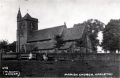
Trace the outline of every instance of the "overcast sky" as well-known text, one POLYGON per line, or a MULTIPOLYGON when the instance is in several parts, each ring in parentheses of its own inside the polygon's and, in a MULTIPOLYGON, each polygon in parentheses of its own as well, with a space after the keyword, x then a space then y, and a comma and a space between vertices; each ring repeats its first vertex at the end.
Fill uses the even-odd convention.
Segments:
POLYGON ((28 12, 31 16, 35 18, 38 18, 39 21, 38 26, 39 24, 39 29, 47 28, 62 25, 66 22, 67 27, 71 27, 75 24, 79 23, 83 23, 82 22, 92 18, 93 19, 97 19, 106 24, 111 20, 109 19, 119 19, 120 17, 120 0, 0 0, 0 40, 5 39, 9 41, 9 43, 16 41, 16 37, 17 19, 16 19, 19 7, 20 5, 20 8, 22 16, 23 16, 28 12), (28 8, 28 11, 27 10, 28 8))

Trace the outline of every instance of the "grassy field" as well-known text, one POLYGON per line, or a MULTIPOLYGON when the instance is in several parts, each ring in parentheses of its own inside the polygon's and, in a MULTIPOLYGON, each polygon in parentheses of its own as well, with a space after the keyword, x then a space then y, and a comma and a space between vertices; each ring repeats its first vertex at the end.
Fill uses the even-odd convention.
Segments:
MULTIPOLYGON (((0 68, 5 67, 3 66, 8 66, 8 70, 10 71, 14 71, 19 70, 20 72, 20 76, 23 77, 64 77, 65 75, 65 73, 74 73, 79 74, 94 73, 92 74, 99 73, 110 73, 114 74, 110 76, 115 77, 113 76, 118 77, 119 75, 119 62, 111 61, 40 61, 36 60, 22 61, 24 60, 20 61, 14 60, 15 61, 5 60, 3 61, 1 61, 1 63, 0 68)), ((2 74, 2 72, 3 70, 1 69, 1 76, 5 77, 6 76, 2 74)))

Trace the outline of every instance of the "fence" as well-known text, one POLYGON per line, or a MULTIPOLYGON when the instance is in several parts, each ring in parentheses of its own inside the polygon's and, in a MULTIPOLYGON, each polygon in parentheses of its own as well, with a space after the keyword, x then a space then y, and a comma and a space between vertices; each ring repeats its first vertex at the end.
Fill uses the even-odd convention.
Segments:
MULTIPOLYGON (((95 61, 100 60, 106 61, 104 60, 111 61, 120 61, 120 54, 116 54, 104 53, 48 53, 47 56, 49 59, 54 60, 97 60, 95 61)), ((8 54, 2 54, 1 57, 2 55, 1 59, 4 55, 5 58, 5 55, 8 55, 6 56, 11 55, 9 56, 16 55, 18 60, 19 58, 20 60, 20 56, 23 54, 30 54, 28 53, 10 53, 8 54)), ((31 53, 35 55, 36 55, 36 60, 43 60, 43 55, 46 53, 31 53)))

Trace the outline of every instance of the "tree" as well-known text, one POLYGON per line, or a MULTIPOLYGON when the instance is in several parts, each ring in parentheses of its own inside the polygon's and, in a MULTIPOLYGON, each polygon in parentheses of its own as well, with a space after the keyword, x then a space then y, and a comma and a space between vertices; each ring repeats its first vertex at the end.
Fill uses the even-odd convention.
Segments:
POLYGON ((80 40, 76 40, 76 44, 75 45, 79 47, 83 47, 85 45, 83 44, 84 42, 80 40))
POLYGON ((116 52, 116 50, 120 51, 120 20, 110 20, 110 22, 106 25, 104 30, 103 33, 103 38, 102 45, 101 45, 106 52, 107 50, 114 53, 116 52))
POLYGON ((0 43, 0 51, 5 52, 7 51, 8 41, 6 40, 1 40, 0 43))
POLYGON ((75 46, 80 47, 80 53, 81 51, 81 47, 85 47, 85 42, 80 40, 76 40, 75 46))
POLYGON ((95 53, 97 51, 97 47, 99 44, 99 40, 97 39, 98 35, 99 30, 100 31, 103 31, 104 27, 103 28, 104 25, 105 24, 100 21, 96 19, 90 19, 82 23, 80 23, 74 26, 86 26, 86 30, 87 34, 89 37, 91 41, 93 50, 95 53))
POLYGON ((10 51, 15 52, 16 50, 16 41, 15 41, 12 43, 8 44, 9 50, 10 51))
POLYGON ((58 49, 65 44, 64 43, 64 42, 61 36, 57 35, 53 38, 57 41, 56 42, 54 47, 57 49, 58 49))

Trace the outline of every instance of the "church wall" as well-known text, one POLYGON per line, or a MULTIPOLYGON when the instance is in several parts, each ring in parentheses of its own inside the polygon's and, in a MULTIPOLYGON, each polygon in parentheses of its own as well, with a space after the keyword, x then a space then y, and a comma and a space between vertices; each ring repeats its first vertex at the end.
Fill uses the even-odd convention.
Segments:
POLYGON ((96 53, 61 53, 57 54, 57 56, 56 55, 56 53, 52 53, 54 54, 47 54, 54 57, 57 57, 67 57, 69 61, 70 60, 73 60, 71 59, 78 60, 101 60, 106 61, 104 60, 112 61, 113 60, 120 61, 119 54, 114 54, 102 53, 104 54, 98 53, 100 54, 96 53))
POLYGON ((41 50, 40 53, 48 53, 48 50, 41 50))
POLYGON ((21 49, 23 44, 24 46, 27 42, 27 33, 24 29, 24 35, 22 36, 20 36, 20 51, 21 49))
POLYGON ((92 51, 92 46, 91 41, 88 36, 86 36, 87 42, 87 48, 88 46, 87 51, 91 53, 92 51))
POLYGON ((39 29, 38 28, 38 26, 37 21, 26 20, 22 20, 18 22, 17 23, 18 27, 17 25, 17 45, 16 43, 17 48, 17 52, 21 51, 22 45, 26 44, 27 43, 27 39, 28 39, 31 33, 31 31, 39 29), (35 24, 33 25, 30 24, 35 24))
POLYGON ((54 53, 54 49, 50 50, 49 49, 49 53, 54 53))
POLYGON ((19 52, 19 38, 18 33, 19 35, 18 29, 16 32, 17 34, 16 41, 17 39, 16 44, 16 52, 19 52))

